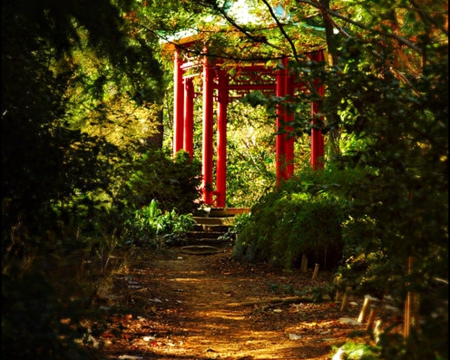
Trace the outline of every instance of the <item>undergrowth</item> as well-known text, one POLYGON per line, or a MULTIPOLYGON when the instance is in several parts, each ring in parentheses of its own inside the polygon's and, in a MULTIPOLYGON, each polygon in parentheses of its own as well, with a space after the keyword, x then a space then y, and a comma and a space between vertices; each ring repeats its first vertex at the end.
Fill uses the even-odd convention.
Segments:
POLYGON ((336 197, 324 192, 293 192, 288 188, 282 188, 278 191, 264 196, 252 209, 251 215, 240 232, 234 248, 234 256, 238 261, 257 262, 266 262, 281 266, 288 270, 299 265, 300 259, 304 253, 310 260, 320 264, 322 269, 336 267, 342 256, 343 245, 341 226, 345 218, 345 203, 336 197))

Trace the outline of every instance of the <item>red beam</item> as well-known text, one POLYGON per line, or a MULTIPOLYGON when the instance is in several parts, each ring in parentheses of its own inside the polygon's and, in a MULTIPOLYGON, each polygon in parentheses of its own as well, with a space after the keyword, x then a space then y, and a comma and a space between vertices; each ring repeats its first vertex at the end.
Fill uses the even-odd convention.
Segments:
POLYGON ((228 87, 229 90, 238 90, 240 91, 245 90, 249 91, 256 90, 270 90, 274 91, 276 90, 276 86, 274 83, 273 85, 269 84, 230 84, 228 87))

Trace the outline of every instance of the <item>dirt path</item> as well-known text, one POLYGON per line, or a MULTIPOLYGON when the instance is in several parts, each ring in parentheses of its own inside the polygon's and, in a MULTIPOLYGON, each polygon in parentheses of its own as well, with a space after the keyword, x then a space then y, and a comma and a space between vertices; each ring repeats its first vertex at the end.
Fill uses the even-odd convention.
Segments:
POLYGON ((224 252, 212 255, 191 255, 182 253, 179 249, 172 249, 164 254, 142 261, 123 275, 117 276, 114 291, 109 296, 106 319, 107 328, 100 336, 105 344, 103 354, 110 359, 196 359, 200 360, 211 359, 244 360, 255 359, 311 359, 318 360, 331 359, 332 347, 344 344, 347 334, 363 330, 364 326, 343 324, 338 320, 343 317, 357 319, 361 303, 355 303, 342 313, 338 305, 328 300, 314 304, 299 293, 310 286, 325 282, 332 275, 320 271, 317 279, 311 280, 312 272, 304 273, 297 272, 287 273, 264 264, 256 265, 240 264, 231 260, 231 249, 227 248, 224 252))

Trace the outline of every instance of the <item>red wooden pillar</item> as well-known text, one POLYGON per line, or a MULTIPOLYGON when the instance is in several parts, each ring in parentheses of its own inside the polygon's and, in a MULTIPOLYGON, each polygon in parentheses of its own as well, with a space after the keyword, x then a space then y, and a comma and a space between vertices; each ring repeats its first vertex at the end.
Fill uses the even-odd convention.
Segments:
POLYGON ((203 118, 202 151, 202 188, 203 200, 205 205, 212 205, 213 175, 213 97, 213 86, 214 70, 211 66, 210 62, 205 55, 203 69, 203 118))
MULTIPOLYGON (((312 102, 311 107, 311 114, 313 127, 311 133, 311 165, 313 169, 322 169, 324 165, 323 161, 324 153, 324 140, 323 135, 321 130, 314 128, 314 124, 318 123, 321 120, 318 120, 316 114, 318 114, 320 111, 318 102, 312 102)), ((312 60, 317 61, 323 61, 323 53, 324 52, 320 51, 312 57, 312 60)), ((324 92, 324 85, 319 86, 316 80, 314 85, 315 85, 319 94, 323 96, 324 92)))
POLYGON ((184 123, 183 106, 184 98, 183 91, 184 93, 183 84, 183 71, 181 67, 182 66, 181 51, 178 49, 176 49, 174 55, 174 96, 173 103, 174 109, 173 111, 174 115, 173 132, 173 156, 175 156, 177 152, 183 148, 183 121, 184 123))
MULTIPOLYGON (((321 131, 321 133, 319 143, 319 157, 321 157, 322 158, 321 163, 321 168, 323 168, 324 164, 323 165, 324 149, 324 137, 322 133, 321 131)), ((319 94, 323 97, 325 88, 324 85, 321 85, 318 89, 319 94)), ((321 121, 325 120, 323 119, 325 118, 321 117, 321 121)))
MULTIPOLYGON (((283 133, 284 127, 284 117, 285 111, 282 105, 277 105, 276 113, 277 111, 276 130, 277 133, 276 138, 276 173, 277 185, 280 185, 281 181, 286 178, 285 153, 286 149, 285 142, 285 134, 283 133)), ((286 90, 285 83, 286 73, 285 68, 278 70, 276 77, 276 97, 284 97, 286 90)), ((283 60, 283 66, 284 64, 284 58, 283 60)))
POLYGON ((184 136, 183 147, 185 151, 189 153, 191 160, 193 157, 193 141, 194 127, 193 123, 194 99, 195 96, 194 91, 194 87, 192 78, 186 78, 184 81, 184 136))
MULTIPOLYGON (((285 138, 285 151, 286 171, 285 175, 286 179, 291 178, 294 172, 294 144, 295 138, 293 135, 293 126, 287 125, 293 121, 293 114, 288 111, 285 111, 284 122, 285 120, 285 129, 286 133, 285 138)), ((289 75, 288 64, 288 59, 284 57, 283 64, 286 68, 285 87, 285 95, 291 97, 293 94, 291 87, 291 76, 289 75)))
POLYGON ((229 99, 228 98, 228 77, 226 71, 220 69, 219 73, 218 88, 218 112, 217 135, 217 165, 216 184, 217 188, 216 195, 216 207, 225 207, 226 197, 226 148, 227 138, 226 140, 227 132, 227 107, 229 99))
MULTIPOLYGON (((311 131, 311 165, 313 169, 318 169, 323 168, 323 163, 322 159, 323 155, 323 136, 320 129, 317 129, 313 127, 311 131)), ((311 105, 311 112, 313 126, 317 121, 315 116, 319 111, 317 102, 313 102, 311 105)))

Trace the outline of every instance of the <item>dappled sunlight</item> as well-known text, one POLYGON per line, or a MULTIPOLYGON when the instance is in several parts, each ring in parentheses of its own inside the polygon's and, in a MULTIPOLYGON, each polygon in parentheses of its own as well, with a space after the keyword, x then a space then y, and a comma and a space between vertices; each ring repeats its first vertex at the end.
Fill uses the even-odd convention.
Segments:
POLYGON ((211 319, 217 318, 226 320, 241 321, 247 319, 244 315, 232 313, 228 311, 217 309, 219 310, 207 311, 197 311, 195 314, 196 317, 207 318, 213 318, 211 319))
POLYGON ((191 283, 198 283, 203 281, 203 279, 187 278, 173 278, 175 279, 171 279, 168 281, 174 282, 191 283))
MULTIPOLYGON (((326 360, 336 342, 341 341, 350 333, 358 328, 340 324, 338 320, 343 315, 335 305, 329 302, 314 304, 310 302, 300 303, 290 301, 286 303, 277 301, 296 299, 287 289, 300 288, 310 284, 312 275, 299 273, 288 274, 269 271, 262 265, 238 265, 229 261, 229 256, 225 253, 212 256, 183 256, 183 260, 157 260, 147 272, 135 271, 130 277, 117 280, 129 282, 131 278, 135 287, 128 287, 128 295, 122 298, 128 300, 136 315, 119 316, 113 320, 118 328, 116 332, 109 330, 104 334, 111 343, 111 349, 121 347, 134 350, 130 354, 141 356, 142 360, 152 359, 205 360, 209 359, 238 360, 276 359, 283 360, 295 359, 326 360), (120 339, 116 334, 122 334, 120 339)), ((357 317, 358 309, 349 309, 346 316, 357 317)), ((111 354, 113 359, 117 358, 117 353, 111 354)))
POLYGON ((308 359, 312 350, 316 355, 318 351, 323 355, 328 354, 328 348, 321 345, 298 341, 292 341, 286 347, 286 334, 280 336, 280 332, 276 331, 255 331, 243 329, 242 331, 238 331, 234 328, 232 332, 214 325, 206 326, 206 331, 201 331, 197 328, 191 332, 187 328, 187 334, 181 338, 177 337, 170 337, 165 343, 161 343, 160 349, 154 348, 152 349, 155 353, 167 356, 174 355, 192 356, 192 359, 235 359, 249 357, 249 359, 308 359))

